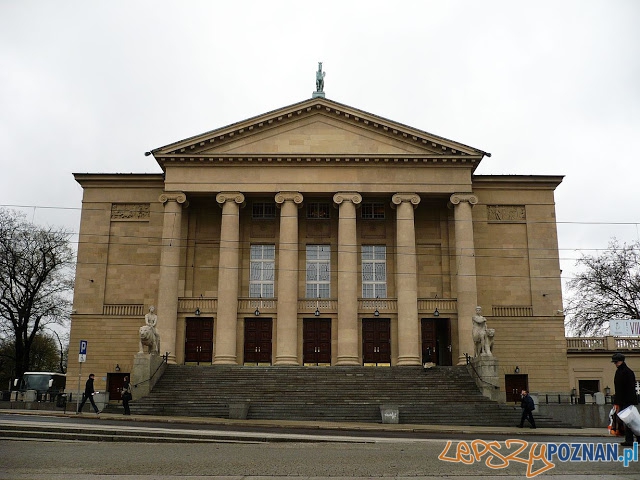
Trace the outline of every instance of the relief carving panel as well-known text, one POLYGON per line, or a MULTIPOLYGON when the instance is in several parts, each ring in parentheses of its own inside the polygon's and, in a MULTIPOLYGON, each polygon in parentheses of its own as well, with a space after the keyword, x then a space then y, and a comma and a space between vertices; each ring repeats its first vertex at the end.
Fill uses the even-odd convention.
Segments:
POLYGON ((526 211, 524 205, 487 205, 487 211, 488 221, 499 222, 522 222, 526 221, 526 211))
POLYGON ((150 204, 146 203, 139 204, 137 203, 123 203, 119 204, 112 204, 111 213, 111 221, 149 221, 150 215, 150 204))

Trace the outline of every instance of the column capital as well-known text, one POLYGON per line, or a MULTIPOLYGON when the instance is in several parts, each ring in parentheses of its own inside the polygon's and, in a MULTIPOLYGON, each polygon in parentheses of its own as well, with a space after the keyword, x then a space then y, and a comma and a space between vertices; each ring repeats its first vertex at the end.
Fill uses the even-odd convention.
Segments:
POLYGON ((159 201, 164 204, 170 201, 174 201, 180 204, 187 204, 184 206, 188 206, 187 198, 185 193, 181 192, 163 192, 159 197, 159 201))
POLYGON ((402 203, 406 202, 412 204, 414 209, 418 207, 416 206, 420 203, 421 199, 419 195, 415 193, 397 193, 392 196, 392 208, 394 208, 402 203))
POLYGON ((221 206, 228 202, 234 202, 239 205, 244 206, 245 198, 243 194, 239 192, 221 192, 216 196, 216 200, 221 206))
POLYGON ((478 203, 478 198, 475 194, 471 193, 454 193, 449 200, 452 205, 457 205, 463 202, 467 202, 472 206, 478 203))
POLYGON ((362 196, 356 192, 338 192, 333 196, 333 200, 335 204, 339 205, 346 201, 350 202, 356 205, 360 204, 362 200, 362 196))
POLYGON ((291 201, 298 205, 302 204, 303 200, 303 196, 301 193, 292 191, 283 191, 276 194, 275 199, 276 204, 280 205, 287 201, 291 201))

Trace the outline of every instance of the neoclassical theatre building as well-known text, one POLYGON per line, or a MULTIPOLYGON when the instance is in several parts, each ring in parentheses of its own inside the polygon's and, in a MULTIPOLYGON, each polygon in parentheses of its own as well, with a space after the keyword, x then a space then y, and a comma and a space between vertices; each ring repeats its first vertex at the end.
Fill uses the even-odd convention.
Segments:
POLYGON ((505 396, 524 385, 537 392, 569 391, 554 200, 561 176, 474 175, 481 161, 491 161, 484 151, 317 96, 310 99, 149 151, 162 170, 162 174, 74 174, 84 191, 71 334, 70 378, 79 374, 73 351, 82 339, 89 343, 82 374, 95 373, 97 389, 112 388, 119 376, 129 372, 139 347, 138 331, 150 306, 156 307, 162 354, 168 352, 168 363, 209 365, 213 364, 331 366, 365 365, 374 368, 432 363, 439 365, 461 364, 474 351, 471 319, 478 305, 495 333, 494 355, 499 359, 505 396))

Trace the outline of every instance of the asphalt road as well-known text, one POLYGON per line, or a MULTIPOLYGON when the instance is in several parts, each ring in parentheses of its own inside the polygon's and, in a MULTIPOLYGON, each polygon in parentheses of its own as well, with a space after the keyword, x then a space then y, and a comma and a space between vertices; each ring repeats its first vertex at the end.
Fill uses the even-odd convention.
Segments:
MULTIPOLYGON (((289 479, 363 479, 367 478, 408 479, 454 478, 460 480, 475 478, 528 478, 532 478, 543 469, 548 468, 536 478, 589 479, 640 479, 640 462, 631 462, 627 468, 619 461, 559 461, 557 456, 550 460, 530 460, 530 452, 539 453, 542 445, 547 448, 560 442, 604 444, 619 441, 611 438, 575 437, 543 435, 521 437, 520 443, 508 446, 505 442, 508 436, 463 434, 438 434, 423 432, 410 438, 391 437, 379 432, 343 432, 341 437, 328 442, 268 441, 225 442, 197 444, 68 441, 0 440, 0 479, 23 480, 28 479, 68 480, 114 478, 119 480, 156 479, 160 480, 189 479, 289 479), (523 452, 515 453, 521 446, 523 452)), ((83 426, 87 430, 108 424, 114 428, 132 428, 131 422, 90 418, 51 418, 40 416, 31 420, 51 425, 83 426)), ((145 423, 135 428, 161 428, 199 431, 222 426, 156 424, 145 423)), ((339 432, 324 432, 314 429, 309 432, 321 437, 326 434, 334 435, 339 432)), ((274 435, 285 433, 282 429, 270 429, 274 435)), ((223 426, 231 434, 237 427, 223 426)), ((260 428, 263 438, 271 433, 260 428)))

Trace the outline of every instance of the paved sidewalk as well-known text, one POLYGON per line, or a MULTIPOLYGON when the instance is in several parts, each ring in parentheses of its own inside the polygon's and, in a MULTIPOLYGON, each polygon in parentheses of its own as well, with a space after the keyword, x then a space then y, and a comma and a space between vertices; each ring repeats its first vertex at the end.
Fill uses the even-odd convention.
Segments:
MULTIPOLYGON (((121 414, 109 413, 101 413, 98 417, 94 412, 81 414, 85 417, 124 421, 135 423, 165 423, 169 424, 253 427, 279 429, 316 429, 320 431, 349 431, 378 432, 382 434, 386 432, 396 432, 462 434, 512 435, 520 437, 531 435, 598 437, 611 437, 606 427, 600 428, 541 428, 533 429, 527 428, 505 427, 402 424, 389 424, 313 421, 263 420, 238 420, 210 417, 193 417, 138 415, 125 416, 121 414)), ((57 417, 76 417, 76 413, 70 412, 39 410, 7 409, 0 409, 0 414, 27 415, 57 417)))

